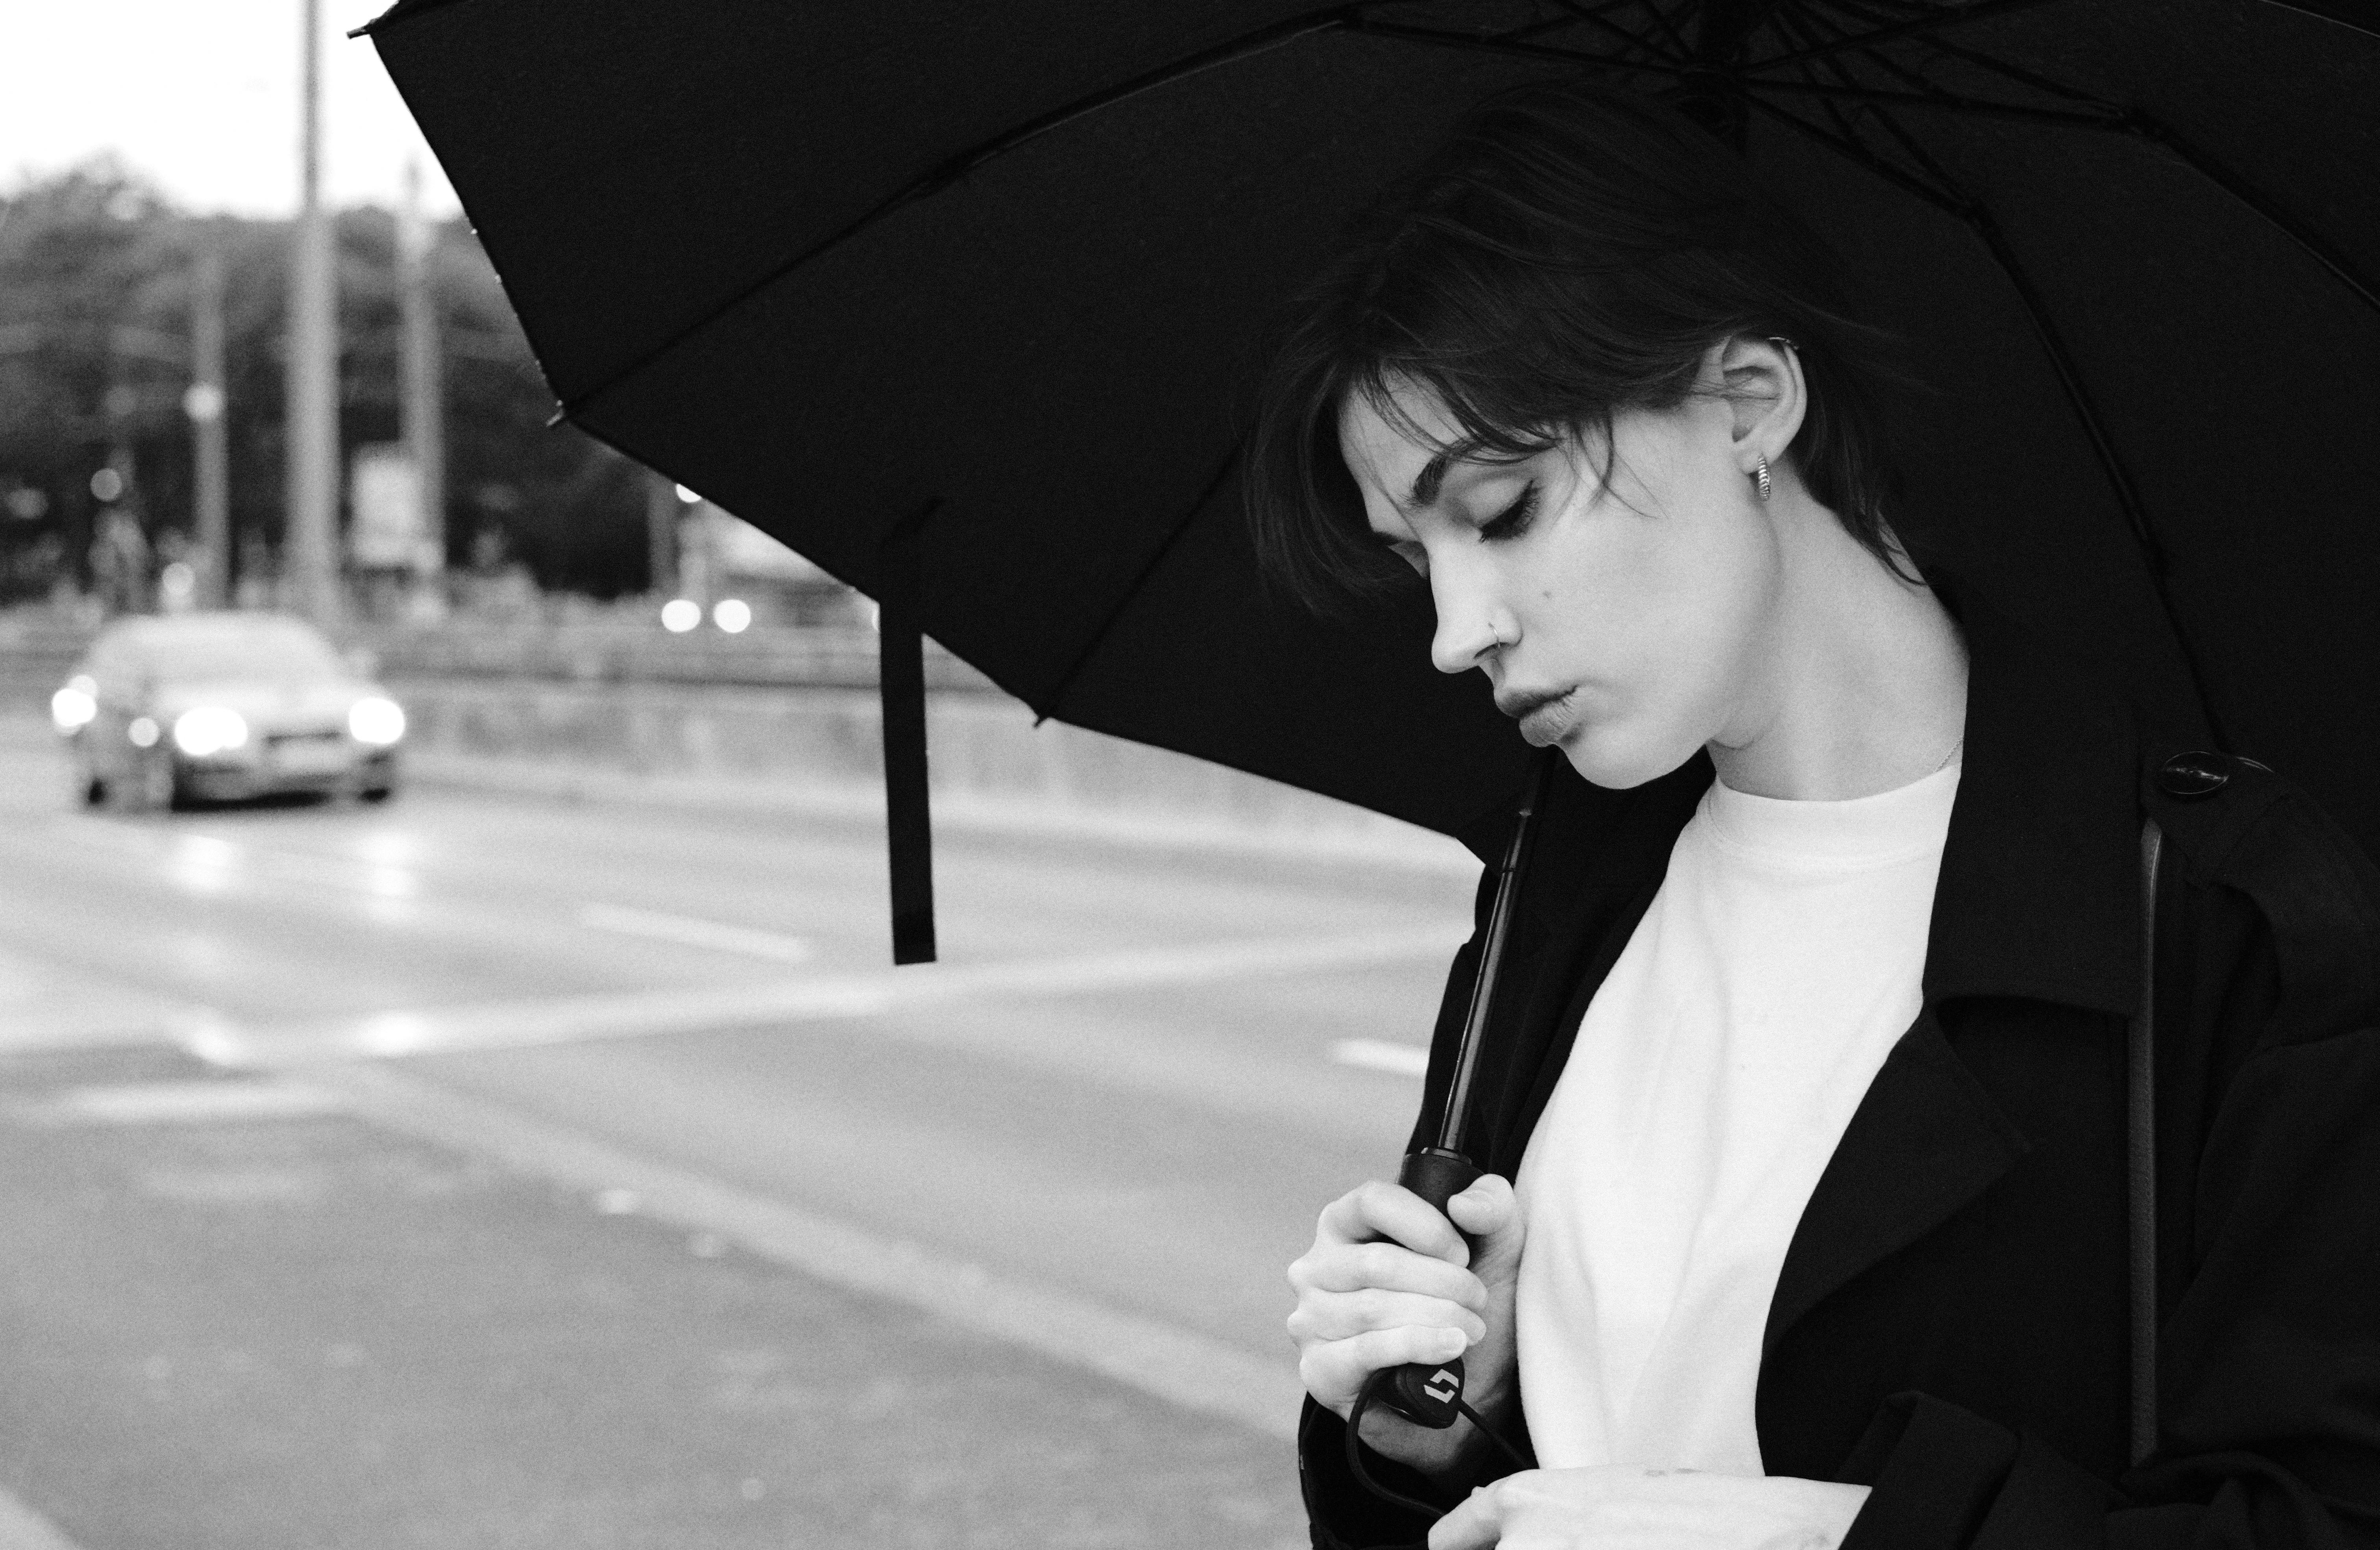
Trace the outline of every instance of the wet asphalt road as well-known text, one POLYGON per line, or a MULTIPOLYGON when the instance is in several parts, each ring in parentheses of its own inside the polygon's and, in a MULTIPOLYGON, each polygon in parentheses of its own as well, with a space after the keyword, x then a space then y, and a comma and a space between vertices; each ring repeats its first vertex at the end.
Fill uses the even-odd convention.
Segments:
MULTIPOLYGON (((1471 888, 1459 875, 944 833, 936 854, 943 966, 895 975, 887 968, 880 841, 864 826, 510 798, 416 785, 386 807, 279 806, 140 816, 80 811, 39 727, 0 735, 0 1053, 45 1061, 130 1047, 373 1063, 431 1087, 991 1275, 1220 1343, 1288 1372, 1281 1267, 1306 1241, 1318 1205, 1355 1181, 1393 1169, 1419 1084, 1391 1067, 1424 1040, 1447 952, 1464 932, 1471 888)), ((1172 1412, 1158 1402, 1137 1424, 1161 1435, 1172 1412)), ((1211 1434, 1213 1419, 1182 1416, 1183 1435, 1211 1434)))

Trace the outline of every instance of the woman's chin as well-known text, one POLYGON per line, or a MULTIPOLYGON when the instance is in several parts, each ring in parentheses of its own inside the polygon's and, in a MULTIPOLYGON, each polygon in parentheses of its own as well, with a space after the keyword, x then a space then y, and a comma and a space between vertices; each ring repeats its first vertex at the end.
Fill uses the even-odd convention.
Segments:
POLYGON ((1572 768, 1589 783, 1609 790, 1631 790, 1668 774, 1685 763, 1701 745, 1694 742, 1681 750, 1668 746, 1668 740, 1629 735, 1626 728, 1609 723, 1582 722, 1558 744, 1572 768))

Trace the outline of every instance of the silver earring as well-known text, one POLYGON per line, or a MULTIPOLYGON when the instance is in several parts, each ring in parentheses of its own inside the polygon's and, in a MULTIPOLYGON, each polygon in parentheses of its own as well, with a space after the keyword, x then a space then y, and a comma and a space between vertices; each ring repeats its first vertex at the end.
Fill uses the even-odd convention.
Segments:
POLYGON ((1766 503, 1772 497, 1772 484, 1768 463, 1764 454, 1760 454, 1755 477, 1756 480, 1759 499, 1766 503))

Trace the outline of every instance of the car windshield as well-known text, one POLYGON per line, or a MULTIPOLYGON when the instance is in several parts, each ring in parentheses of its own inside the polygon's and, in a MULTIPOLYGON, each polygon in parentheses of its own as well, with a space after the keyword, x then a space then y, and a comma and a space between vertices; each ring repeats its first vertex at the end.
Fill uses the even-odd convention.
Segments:
POLYGON ((261 679, 278 682, 333 679, 346 675, 341 660, 326 641, 304 625, 289 621, 261 621, 152 629, 139 641, 135 653, 142 669, 162 683, 193 683, 261 679))

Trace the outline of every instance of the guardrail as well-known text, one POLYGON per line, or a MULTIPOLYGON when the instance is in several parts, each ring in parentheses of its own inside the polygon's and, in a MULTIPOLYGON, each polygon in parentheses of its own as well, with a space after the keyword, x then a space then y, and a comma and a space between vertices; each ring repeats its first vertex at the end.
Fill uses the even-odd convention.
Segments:
MULTIPOLYGON (((613 621, 551 623, 460 619, 431 626, 358 623, 334 632, 343 646, 369 652, 382 675, 412 678, 515 679, 577 684, 662 684, 873 688, 877 681, 875 633, 866 628, 758 626, 735 636, 706 627, 678 636, 647 624, 613 621)), ((11 697, 46 694, 63 679, 95 633, 94 627, 43 611, 0 618, 0 681, 11 697)), ((929 642, 925 660, 927 685, 939 692, 998 694, 995 684, 966 664, 929 642)))

